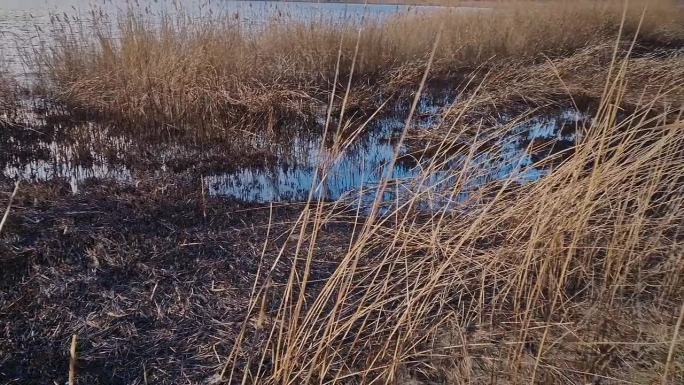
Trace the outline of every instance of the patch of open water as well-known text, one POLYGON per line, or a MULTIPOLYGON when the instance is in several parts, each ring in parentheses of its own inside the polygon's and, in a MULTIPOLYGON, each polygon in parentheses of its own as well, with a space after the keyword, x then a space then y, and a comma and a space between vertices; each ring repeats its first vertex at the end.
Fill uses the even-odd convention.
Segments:
MULTIPOLYGON (((548 166, 534 166, 547 156, 572 147, 576 136, 574 128, 586 119, 586 115, 570 110, 564 110, 555 115, 534 116, 515 125, 510 135, 505 136, 492 146, 496 151, 485 151, 475 155, 468 167, 477 169, 464 184, 466 189, 473 189, 490 182, 512 178, 520 184, 536 180, 548 173, 548 166), (534 141, 548 143, 541 152, 529 143, 534 141)), ((326 150, 320 152, 322 137, 308 138, 298 148, 307 156, 300 156, 295 163, 280 160, 266 167, 244 167, 235 172, 212 175, 206 178, 210 194, 235 198, 242 201, 264 203, 272 201, 300 201, 306 199, 311 189, 314 178, 322 173, 320 166, 326 162, 329 156, 326 150)), ((314 196, 322 195, 324 200, 337 200, 356 193, 362 188, 372 192, 383 177, 395 151, 395 139, 404 127, 403 119, 380 119, 365 135, 352 145, 327 168, 323 182, 317 184, 314 196)), ((425 169, 432 159, 428 156, 418 161, 407 155, 409 150, 404 146, 400 151, 400 157, 389 179, 396 185, 413 182, 419 177, 428 179, 427 185, 438 183, 449 186, 449 179, 456 177, 454 171, 464 167, 465 157, 458 156, 448 160, 445 165, 425 175, 425 169)))
MULTIPOLYGON (((397 137, 405 125, 400 114, 378 118, 333 158, 329 139, 324 146, 320 130, 290 129, 287 144, 268 145, 263 138, 252 138, 254 148, 271 148, 273 156, 269 160, 258 165, 239 165, 231 168, 230 149, 218 146, 212 159, 225 166, 202 174, 209 195, 227 197, 246 202, 255 203, 306 201, 316 175, 320 176, 322 165, 326 165, 326 178, 315 187, 314 196, 327 200, 335 200, 357 195, 362 188, 371 192, 383 177, 395 151, 397 137)), ((81 184, 90 179, 135 183, 139 175, 145 175, 177 172, 172 165, 179 158, 189 159, 191 169, 203 161, 189 149, 187 142, 169 142, 162 145, 155 144, 141 151, 137 139, 111 131, 107 126, 87 122, 75 127, 79 134, 66 140, 56 134, 27 139, 17 136, 2 135, 2 154, 0 158, 0 169, 5 177, 34 181, 67 180, 76 194, 81 184), (147 166, 125 161, 132 154, 139 156, 154 156, 155 162, 142 162, 147 166)), ((487 149, 477 152, 468 163, 468 168, 473 169, 463 183, 464 191, 492 182, 511 178, 517 183, 526 183, 543 177, 549 170, 549 165, 540 162, 548 156, 572 147, 576 138, 575 129, 587 119, 587 115, 571 110, 561 110, 555 113, 532 116, 516 123, 487 149)), ((449 159, 440 167, 425 174, 424 170, 430 162, 431 156, 417 157, 405 144, 400 150, 400 156, 390 177, 394 189, 404 188, 424 176, 428 185, 440 184, 448 187, 459 170, 465 167, 465 158, 462 154, 449 159)), ((438 123, 433 114, 435 107, 434 103, 422 102, 416 130, 428 129, 438 123)))

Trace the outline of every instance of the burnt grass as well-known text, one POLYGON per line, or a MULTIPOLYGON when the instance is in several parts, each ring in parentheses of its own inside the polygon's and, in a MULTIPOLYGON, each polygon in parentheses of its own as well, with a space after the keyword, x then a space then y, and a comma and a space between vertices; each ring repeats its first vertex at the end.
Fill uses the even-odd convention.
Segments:
MULTIPOLYGON (((85 184, 79 194, 72 194, 67 183, 56 181, 21 185, 0 241, 0 383, 65 383, 68 377, 70 340, 74 333, 78 339, 78 384, 181 383, 202 383, 220 371, 244 319, 251 289, 254 283, 269 222, 269 210, 218 198, 203 198, 197 189, 184 188, 180 181, 148 178, 134 186, 99 181, 85 184)), ((274 208, 270 240, 263 262, 269 267, 300 209, 292 207, 274 208)), ((340 224, 329 228, 327 240, 319 243, 321 257, 333 259, 339 252, 346 231, 340 224)), ((12 187, 11 180, 0 179, 3 212, 12 187)), ((273 279, 277 282, 286 278, 286 257, 282 269, 276 269, 273 279)), ((321 263, 314 275, 326 274, 326 263, 321 263)))

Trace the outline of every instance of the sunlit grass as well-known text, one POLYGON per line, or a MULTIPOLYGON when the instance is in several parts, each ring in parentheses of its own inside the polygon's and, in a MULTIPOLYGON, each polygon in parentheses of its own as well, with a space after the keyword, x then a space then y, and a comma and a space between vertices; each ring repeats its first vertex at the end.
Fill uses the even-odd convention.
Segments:
MULTIPOLYGON (((615 48, 592 121, 576 127, 577 143, 549 174, 534 183, 519 185, 514 175, 505 180, 484 185, 474 191, 466 189, 467 183, 481 168, 474 160, 481 151, 491 151, 487 142, 506 133, 508 126, 487 127, 464 119, 486 89, 463 100, 453 120, 444 120, 446 127, 434 127, 437 153, 422 166, 425 172, 410 181, 402 200, 384 202, 387 180, 378 184, 376 201, 364 210, 329 210, 312 196, 272 266, 261 266, 249 313, 226 365, 216 379, 255 384, 494 383, 590 383, 599 379, 618 382, 675 383, 682 377, 682 348, 677 329, 682 322, 682 225, 684 221, 684 143, 681 98, 674 105, 664 100, 681 87, 679 78, 661 83, 657 92, 644 93, 627 115, 622 108, 626 94, 648 88, 648 81, 633 86, 625 80, 639 68, 630 68, 631 47, 625 52, 615 48), (318 256, 316 246, 329 225, 344 224, 352 226, 350 242, 335 259, 336 266, 319 285, 312 282, 318 256), (445 159, 462 159, 465 165, 441 180, 434 180, 432 171, 440 168, 445 159), (273 283, 271 272, 284 269, 291 271, 285 282, 273 283), (443 202, 434 210, 425 212, 423 202, 443 202), (466 143, 453 152, 453 143, 466 143)), ((410 116, 397 145, 397 154, 410 124, 410 116)), ((314 184, 326 177, 324 166, 314 184)))
MULTIPOLYGON (((43 79, 55 97, 74 108, 92 112, 96 111, 130 121, 224 125, 249 116, 270 117, 310 115, 325 105, 325 95, 334 79, 338 51, 342 52, 339 80, 346 83, 354 61, 351 105, 368 109, 370 102, 418 81, 424 61, 435 34, 441 27, 443 38, 436 52, 431 76, 449 81, 476 68, 506 65, 512 61, 538 62, 550 57, 563 57, 590 46, 613 40, 618 32, 623 11, 620 1, 594 2, 513 2, 497 4, 494 9, 464 12, 452 9, 434 13, 395 17, 383 22, 374 20, 355 24, 315 21, 299 22, 288 19, 276 19, 257 32, 248 30, 232 18, 212 17, 199 20, 180 14, 154 19, 144 14, 132 13, 111 24, 97 16, 92 26, 62 20, 55 44, 43 52, 39 61, 43 79)), ((666 1, 648 1, 638 39, 648 46, 667 46, 683 41, 683 11, 666 1)), ((646 2, 632 2, 626 11, 623 35, 635 33, 646 2)))

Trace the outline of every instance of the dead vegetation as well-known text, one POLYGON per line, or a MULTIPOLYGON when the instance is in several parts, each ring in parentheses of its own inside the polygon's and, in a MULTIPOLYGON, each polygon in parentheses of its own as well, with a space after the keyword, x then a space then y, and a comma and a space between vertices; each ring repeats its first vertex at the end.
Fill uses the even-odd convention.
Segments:
MULTIPOLYGON (((611 67, 612 56, 616 48, 614 43, 603 43, 584 48, 569 56, 546 60, 537 64, 513 62, 476 71, 461 82, 461 98, 466 98, 468 103, 458 103, 444 108, 444 119, 458 125, 480 121, 490 125, 497 125, 505 114, 523 114, 535 109, 542 109, 552 106, 569 106, 581 110, 597 103, 605 91, 605 84, 612 72, 611 67)), ((624 93, 621 97, 621 107, 629 112, 647 101, 653 101, 652 109, 661 111, 676 108, 684 103, 684 57, 680 51, 652 51, 636 57, 632 51, 625 59, 624 93)), ((411 134, 426 137, 444 135, 444 130, 449 128, 449 124, 442 124, 437 130, 417 130, 411 134)), ((617 46, 619 54, 625 57, 630 49, 630 44, 617 46)))
MULTIPOLYGON (((11 321, 0 333, 0 374, 10 379, 63 382, 68 373, 70 336, 79 334, 79 381, 90 383, 371 384, 565 384, 610 383, 677 384, 684 381, 683 301, 684 145, 682 110, 682 59, 676 51, 639 50, 643 44, 676 44, 676 27, 663 21, 680 15, 647 13, 637 43, 603 44, 621 23, 572 4, 556 18, 542 19, 544 4, 527 16, 517 7, 507 16, 479 15, 481 23, 444 25, 442 40, 429 51, 437 30, 433 19, 394 47, 391 42, 405 26, 402 19, 362 30, 356 61, 353 53, 357 35, 349 30, 339 51, 339 33, 326 34, 329 45, 308 38, 321 29, 277 25, 251 40, 224 40, 225 25, 196 28, 197 24, 166 24, 156 32, 130 18, 119 43, 104 37, 94 46, 63 39, 48 63, 56 93, 66 104, 141 120, 183 120, 202 115, 215 121, 256 111, 270 115, 278 109, 305 111, 306 100, 318 100, 337 73, 343 84, 354 62, 356 82, 346 91, 363 101, 379 79, 389 79, 378 92, 394 91, 432 72, 437 78, 468 69, 458 103, 445 107, 436 123, 420 135, 411 129, 417 95, 396 146, 392 168, 409 133, 432 152, 418 163, 424 172, 407 181, 384 180, 366 189, 375 200, 350 199, 325 205, 313 193, 302 207, 255 211, 202 195, 195 182, 151 176, 134 186, 87 186, 82 196, 49 185, 22 187, 1 239, 2 263, 13 268, 0 270, 0 316, 11 321), (582 97, 597 100, 586 123, 567 128, 575 137, 572 147, 532 164, 515 164, 510 178, 474 185, 484 172, 478 158, 501 150, 490 144, 510 132, 532 109, 550 105, 577 105, 582 97), (518 176, 546 161, 548 173, 534 183, 520 183, 518 176), (300 47, 274 38, 298 30, 300 47)), ((332 136, 329 163, 322 164, 313 186, 363 129, 328 118, 324 135, 332 136)), ((628 12, 624 32, 634 32, 639 15, 628 12)))
POLYGON ((18 108, 18 90, 16 84, 11 80, 10 76, 0 70, 0 125, 6 125, 11 123, 16 119, 18 108))
MULTIPOLYGON (((631 114, 620 113, 627 87, 629 59, 613 60, 597 111, 589 124, 575 127, 578 139, 569 156, 536 183, 519 184, 515 175, 472 190, 472 181, 482 174, 475 160, 490 138, 503 135, 506 126, 487 131, 482 125, 463 128, 450 121, 436 154, 421 166, 424 172, 401 186, 409 193, 400 200, 386 202, 387 180, 376 186, 376 197, 366 216, 352 210, 339 214, 310 201, 289 234, 296 253, 260 269, 262 284, 255 286, 247 318, 227 364, 214 380, 249 384, 304 383, 334 384, 427 383, 559 383, 578 384, 602 382, 679 383, 684 377, 681 340, 678 330, 684 316, 682 300, 682 241, 684 168, 681 105, 655 110, 661 99, 680 86, 677 79, 648 99, 642 99, 631 114), (339 255, 336 268, 322 284, 314 283, 317 255, 314 247, 327 225, 338 222, 355 225, 346 251, 339 255), (283 287, 273 289, 268 271, 288 266, 291 274, 283 287), (430 172, 457 158, 462 161, 448 176, 435 180, 430 172), (455 152, 446 149, 458 139, 468 143, 455 152)), ((399 149, 412 120, 409 115, 404 132, 396 145, 399 149)), ((527 166, 518 164, 522 175, 527 166)))
MULTIPOLYGON (((180 177, 166 180, 149 179, 134 188, 100 181, 83 187, 80 194, 73 195, 67 183, 23 183, 18 192, 6 224, 0 234, 0 312, 0 383, 66 383, 69 370, 69 349, 72 335, 78 335, 78 358, 76 373, 78 384, 142 383, 145 377, 149 382, 172 384, 182 379, 199 384, 220 366, 221 357, 227 355, 240 323, 249 295, 269 217, 268 210, 241 210, 236 204, 226 213, 227 202, 210 198, 203 207, 200 191, 169 187, 182 184, 180 177)), ((297 214, 290 208, 274 208, 273 234, 287 229, 289 218, 297 214)), ((3 214, 13 185, 0 177, 3 214)))
MULTIPOLYGON (((53 96, 76 110, 100 113, 132 122, 160 122, 179 125, 190 122, 196 125, 221 126, 252 116, 272 121, 284 116, 308 116, 323 109, 337 68, 342 69, 337 81, 344 84, 353 77, 348 107, 370 109, 369 101, 377 100, 418 81, 423 63, 436 32, 441 28, 443 37, 435 56, 433 74, 435 78, 450 81, 476 68, 506 65, 511 61, 531 63, 544 61, 546 57, 561 57, 616 37, 622 17, 622 2, 554 2, 505 2, 492 9, 481 11, 461 11, 450 9, 434 13, 392 18, 383 22, 363 22, 355 26, 316 21, 273 20, 262 30, 250 31, 232 19, 219 17, 197 20, 185 15, 165 16, 156 21, 143 14, 132 13, 111 25, 95 14, 92 25, 63 19, 55 44, 41 55, 40 68, 53 96), (336 66, 339 51, 341 66, 336 66)), ((675 46, 683 39, 684 11, 667 1, 650 1, 647 6, 638 36, 639 40, 650 47, 675 46)), ((624 36, 634 36, 646 3, 632 2, 625 14, 624 36)))

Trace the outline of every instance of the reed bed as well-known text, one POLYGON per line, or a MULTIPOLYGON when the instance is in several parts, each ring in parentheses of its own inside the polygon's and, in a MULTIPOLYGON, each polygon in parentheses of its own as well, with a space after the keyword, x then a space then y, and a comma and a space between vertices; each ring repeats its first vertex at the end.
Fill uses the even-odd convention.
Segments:
MULTIPOLYGON (((683 347, 679 328, 684 317, 682 226, 684 222, 684 148, 682 104, 663 109, 654 108, 671 89, 666 87, 627 114, 621 112, 630 60, 618 58, 616 49, 598 108, 589 123, 574 127, 579 140, 546 175, 534 183, 520 184, 516 175, 472 189, 468 183, 482 171, 475 161, 481 151, 493 151, 487 143, 512 127, 487 128, 476 124, 465 130, 450 122, 435 154, 423 164, 425 173, 409 181, 383 181, 373 188, 376 199, 364 209, 363 199, 331 210, 312 195, 273 264, 260 267, 248 313, 231 355, 214 380, 246 384, 316 384, 541 383, 575 384, 594 383, 679 383, 684 378, 683 347), (335 267, 321 279, 317 241, 332 223, 353 224, 350 242, 340 250, 335 267), (429 176, 449 159, 460 159, 464 165, 438 181, 429 176), (403 199, 385 200, 396 182, 406 194, 403 199), (270 272, 289 267, 291 273, 285 281, 276 281, 270 272), (449 145, 459 139, 469 144, 454 153, 449 145)), ((400 148, 411 122, 411 112, 396 147, 400 148)), ((324 166, 315 184, 327 175, 324 166)))
MULTIPOLYGON (((551 59, 533 65, 523 62, 513 62, 476 71, 463 80, 459 88, 461 100, 466 99, 468 103, 457 103, 443 107, 444 119, 460 126, 466 123, 480 122, 489 126, 500 125, 503 116, 524 116, 526 112, 569 106, 577 110, 593 109, 601 99, 604 92, 604 85, 612 73, 611 64, 615 43, 606 43, 589 46, 569 56, 551 59)), ((655 101, 651 109, 662 111, 680 106, 684 103, 684 58, 679 51, 655 51, 639 57, 626 57, 624 80, 626 84, 621 100, 621 107, 627 111, 632 111, 646 100, 655 101)), ((450 124, 443 124, 432 130, 415 130, 411 133, 422 138, 444 135, 450 124)), ((618 45, 619 55, 628 55, 629 45, 618 45)))
POLYGON ((4 125, 12 123, 16 117, 18 109, 18 90, 17 86, 10 76, 0 71, 0 125, 4 125))
MULTIPOLYGON (((622 2, 552 2, 503 2, 490 9, 479 11, 442 10, 438 12, 348 24, 327 20, 298 21, 285 18, 272 20, 264 28, 248 29, 232 17, 214 16, 197 20, 181 12, 159 17, 132 12, 114 22, 94 14, 90 23, 60 19, 54 41, 36 60, 44 81, 53 96, 75 110, 96 112, 135 123, 159 123, 225 126, 250 116, 272 120, 286 116, 308 117, 326 107, 326 94, 336 80, 335 69, 342 68, 337 81, 345 85, 351 76, 353 91, 347 103, 349 108, 373 109, 369 104, 417 82, 421 75, 420 65, 425 59, 437 30, 441 28, 443 38, 436 52, 432 75, 447 83, 476 68, 504 65, 512 61, 534 63, 549 57, 562 57, 616 37, 623 14, 622 2)), ((684 11, 669 1, 631 2, 625 13, 624 36, 632 36, 640 24, 639 40, 648 48, 678 46, 684 38, 684 11)))

